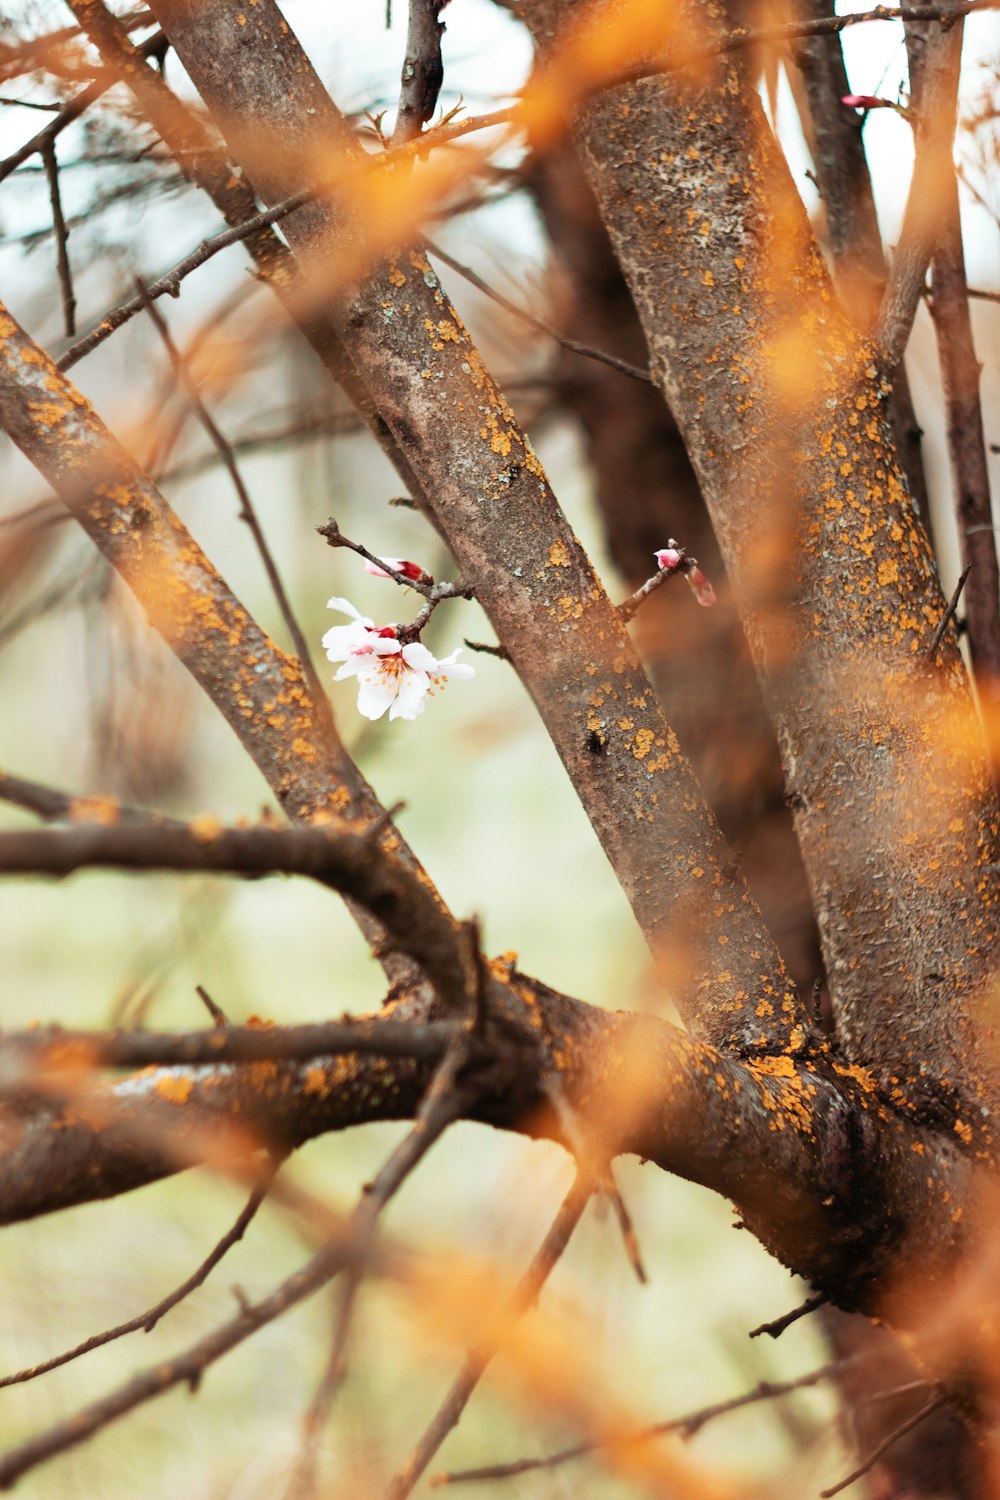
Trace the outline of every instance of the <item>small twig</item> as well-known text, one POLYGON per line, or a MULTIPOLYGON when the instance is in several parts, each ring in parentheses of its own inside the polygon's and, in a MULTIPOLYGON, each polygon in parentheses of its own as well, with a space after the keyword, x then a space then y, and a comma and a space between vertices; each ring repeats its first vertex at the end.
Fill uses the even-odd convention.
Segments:
POLYGON ((676 577, 683 569, 679 567, 662 567, 637 588, 635 592, 622 600, 618 607, 619 616, 627 624, 644 600, 671 577, 676 577))
POLYGON ((57 256, 57 265, 61 294, 65 332, 67 337, 74 337, 76 330, 76 300, 68 251, 69 230, 63 214, 59 182, 59 170, 54 141, 48 140, 41 151, 48 183, 57 256))
POLYGON ((551 338, 561 346, 574 353, 601 363, 630 378, 646 383, 652 383, 652 377, 649 371, 563 335, 549 324, 507 298, 493 288, 471 268, 457 261, 434 243, 425 240, 424 245, 429 253, 447 265, 497 304, 529 326, 551 338))
POLYGON ((29 810, 47 821, 65 821, 78 822, 106 819, 110 823, 178 829, 188 826, 181 821, 126 805, 113 798, 99 795, 89 796, 68 793, 0 770, 0 800, 29 810))
POLYGON ((472 651, 493 656, 500 660, 509 662, 511 660, 509 652, 505 646, 473 641, 467 638, 463 638, 464 645, 472 651))
POLYGON ((654 1424, 631 1435, 581 1442, 543 1457, 523 1459, 505 1463, 435 1475, 431 1481, 433 1488, 456 1483, 508 1478, 541 1469, 549 1469, 599 1450, 613 1441, 617 1445, 642 1444, 673 1432, 678 1432, 685 1438, 690 1438, 707 1423, 715 1418, 767 1400, 776 1399, 813 1386, 837 1374, 845 1362, 832 1362, 801 1377, 778 1383, 763 1381, 750 1392, 701 1409, 686 1416, 654 1424))
POLYGON ((195 989, 197 994, 208 1011, 213 1023, 216 1028, 226 1028, 229 1024, 228 1019, 224 1011, 217 1004, 201 984, 196 984, 195 989))
POLYGON ((187 362, 174 341, 165 321, 141 278, 137 278, 138 291, 163 343, 170 362, 196 416, 216 448, 232 482, 240 504, 239 517, 250 530, 297 656, 307 680, 317 711, 321 712, 326 696, 312 662, 308 647, 291 605, 288 595, 246 486, 242 478, 232 447, 205 405, 187 362))
POLYGON ((261 1328, 276 1320, 329 1282, 349 1262, 352 1251, 338 1236, 261 1300, 252 1304, 243 1299, 235 1316, 179 1354, 142 1371, 104 1397, 80 1409, 0 1455, 0 1489, 10 1488, 26 1473, 51 1458, 85 1442, 129 1412, 182 1384, 195 1392, 206 1370, 261 1328))
POLYGON ((811 1313, 828 1302, 830 1298, 824 1293, 814 1293, 799 1306, 782 1317, 762 1324, 749 1332, 749 1338, 756 1338, 765 1334, 776 1339, 790 1326, 801 1318, 811 1313))
POLYGON ((421 578, 412 577, 392 567, 388 562, 372 553, 362 544, 352 541, 341 530, 338 523, 332 516, 326 522, 315 527, 316 532, 325 539, 328 545, 334 548, 347 548, 378 568, 400 585, 411 588, 427 600, 431 599, 437 589, 441 587, 455 587, 448 585, 437 585, 431 575, 425 575, 421 578))
MULTIPOLYGON (((499 1340, 494 1340, 470 1352, 461 1371, 445 1400, 401 1470, 397 1472, 386 1494, 386 1500, 403 1500, 410 1494, 450 1431, 456 1426, 475 1388, 499 1347, 499 1340)), ((546 1279, 562 1255, 591 1195, 591 1184, 578 1175, 562 1204, 550 1230, 512 1296, 509 1307, 511 1321, 520 1318, 534 1304, 546 1279)))
POLYGON ((949 622, 954 616, 965 584, 973 567, 973 563, 969 562, 963 569, 950 599, 927 648, 928 658, 933 659, 939 646, 949 622))
POLYGON ((145 1312, 125 1322, 94 1336, 64 1353, 34 1366, 0 1379, 0 1389, 32 1380, 128 1334, 140 1330, 151 1332, 165 1315, 205 1282, 211 1272, 233 1246, 240 1241, 265 1199, 281 1162, 280 1158, 271 1158, 265 1177, 253 1189, 244 1207, 232 1226, 193 1273, 171 1293, 145 1312))
POLYGON ((459 580, 455 582, 446 582, 435 584, 421 609, 410 624, 402 627, 398 631, 399 639, 404 642, 408 640, 417 640, 439 604, 448 599, 457 598, 470 599, 474 597, 474 591, 471 585, 467 585, 459 580))
POLYGON ((345 1241, 352 1246, 351 1262, 345 1268, 339 1290, 335 1330, 328 1363, 303 1423, 302 1450, 292 1490, 294 1494, 309 1495, 314 1492, 318 1440, 346 1370, 347 1347, 354 1307, 381 1213, 437 1140, 473 1101, 470 1091, 458 1087, 458 1075, 469 1056, 469 1032, 458 1032, 437 1068, 420 1103, 413 1126, 370 1183, 366 1184, 345 1231, 345 1241))
MULTIPOLYGON (((28 141, 0 162, 0 183, 34 154, 41 153, 54 142, 58 135, 83 114, 89 107, 103 96, 118 80, 109 73, 83 88, 61 111, 59 115, 28 141)), ((137 46, 137 50, 144 58, 165 52, 169 44, 162 32, 157 32, 137 46)))
POLYGON ((821 1500, 829 1500, 870 1471, 885 1452, 902 1437, 921 1423, 934 1412, 947 1403, 944 1393, 938 1393, 913 1415, 901 1423, 873 1449, 860 1465, 836 1484, 820 1492, 821 1500))
MULTIPOLYGON (((688 558, 683 548, 678 548, 682 560, 673 567, 661 568, 641 585, 634 593, 617 606, 617 611, 623 623, 628 623, 634 616, 641 605, 648 596, 672 577, 677 576, 697 565, 696 559, 688 558)), ((676 545, 671 541, 670 546, 676 545)))
POLYGON ((570 1149, 573 1153, 581 1177, 588 1178, 597 1192, 603 1195, 612 1206, 621 1232, 627 1256, 638 1281, 642 1284, 648 1284, 648 1277, 642 1259, 634 1226, 614 1177, 612 1163, 594 1141, 577 1112, 570 1103, 556 1080, 549 1078, 543 1084, 544 1091, 556 1113, 570 1149))

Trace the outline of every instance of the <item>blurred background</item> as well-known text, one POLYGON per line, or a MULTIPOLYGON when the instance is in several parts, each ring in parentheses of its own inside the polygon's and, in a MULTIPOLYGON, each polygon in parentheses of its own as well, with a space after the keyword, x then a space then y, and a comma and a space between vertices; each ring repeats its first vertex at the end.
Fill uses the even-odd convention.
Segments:
MULTIPOLYGON (((803 986, 823 988, 803 878, 790 848, 780 776, 694 482, 661 399, 646 386, 568 352, 439 263, 442 280, 540 453, 561 502, 615 599, 655 571, 651 552, 673 536, 697 554, 721 594, 716 611, 701 611, 679 581, 658 591, 633 627, 668 710, 803 986)), ((516 950, 520 968, 597 1005, 671 1013, 628 909, 531 705, 506 663, 465 649, 476 679, 452 684, 415 723, 362 720, 352 683, 329 685, 341 732, 385 805, 404 799, 401 827, 456 912, 479 915, 488 951, 516 950)), ((232 734, 147 625, 114 574, 11 445, 0 441, 0 768, 80 793, 102 793, 184 817, 256 818, 271 795, 232 734)), ((379 1004, 382 977, 337 898, 306 883, 88 874, 62 882, 0 882, 0 1024, 201 1026, 200 983, 233 1020, 310 1021, 379 1004)), ((455 576, 430 526, 397 500, 401 483, 235 246, 187 279, 180 299, 159 304, 238 460, 324 681, 334 674, 318 645, 339 594, 377 621, 411 618, 420 604, 314 534, 328 515, 377 555, 413 558, 439 577, 455 576)), ((614 1225, 590 1211, 544 1296, 572 1310, 583 1340, 600 1351, 637 1424, 660 1420, 812 1368, 828 1357, 820 1329, 804 1319, 775 1342, 746 1340, 748 1329, 793 1307, 804 1293, 709 1194, 629 1160, 620 1170, 651 1280, 635 1284, 614 1225)), ((281 1495, 296 1458, 300 1420, 324 1364, 331 1315, 329 1291, 262 1332, 210 1372, 196 1398, 176 1391, 26 1479, 18 1491, 28 1497, 186 1496, 252 1500, 281 1495)), ((0 1377, 45 1358, 157 1301, 199 1262, 240 1210, 239 1190, 191 1172, 123 1199, 5 1230, 0 1240, 0 1377)), ((569 151, 541 160, 509 147, 471 176, 461 202, 427 234, 504 296, 566 334, 643 365, 643 343, 569 151)), ((180 173, 120 87, 58 137, 59 186, 80 333, 220 227, 214 208, 180 173)), ((150 320, 139 316, 78 367, 71 376, 146 467, 238 596, 283 648, 290 646, 228 477, 177 386, 150 320)), ((464 1125, 453 1129, 389 1210, 389 1227, 421 1246, 452 1245, 493 1257, 514 1276, 540 1242, 571 1175, 559 1149, 464 1125)), ((443 1398, 462 1353, 429 1336, 396 1291, 368 1287, 355 1331, 352 1372, 325 1440, 330 1495, 377 1495, 443 1398)), ((278 1210, 267 1208, 206 1285, 147 1336, 139 1333, 29 1384, 0 1391, 0 1431, 11 1444, 202 1334, 234 1310, 234 1284, 254 1298, 295 1268, 306 1247, 278 1210)), ((997 20, 988 14, 969 20, 959 150, 970 283, 994 296, 973 302, 989 442, 997 403, 997 20)), ((710 1423, 691 1445, 705 1462, 775 1496, 811 1493, 847 1468, 831 1393, 823 1387, 710 1423)), ((405 3, 346 7, 286 0, 287 17, 337 102, 362 128, 395 105, 407 22, 405 3)), ((49 182, 36 156, 0 182, 0 293, 34 337, 56 356, 66 348, 49 182)), ((509 7, 486 0, 454 0, 447 10, 442 108, 477 113, 509 102, 532 65, 528 35, 509 7)), ((72 22, 56 0, 6 0, 0 20, 0 158, 39 130, 91 75, 6 66, 4 49, 72 22)), ((431 1472, 545 1452, 577 1436, 546 1413, 518 1411, 489 1376, 431 1472)), ((933 334, 921 312, 908 363, 946 592, 958 575, 933 334)), ((346 1210, 400 1133, 375 1125, 309 1145, 287 1170, 346 1210)), ((869 115, 864 131, 884 242, 894 243, 913 152, 907 122, 886 109, 869 115)), ((881 24, 847 32, 844 49, 853 91, 905 99, 906 60, 900 28, 881 24)), ((625 1497, 635 1488, 589 1461, 477 1489, 484 1495, 625 1497)), ((793 91, 783 67, 768 66, 761 90, 811 213, 820 211, 793 91)), ((477 606, 458 600, 438 610, 426 639, 437 654, 493 636, 477 606)), ((166 81, 194 97, 172 53, 166 81)), ((0 806, 4 828, 32 821, 0 806)))

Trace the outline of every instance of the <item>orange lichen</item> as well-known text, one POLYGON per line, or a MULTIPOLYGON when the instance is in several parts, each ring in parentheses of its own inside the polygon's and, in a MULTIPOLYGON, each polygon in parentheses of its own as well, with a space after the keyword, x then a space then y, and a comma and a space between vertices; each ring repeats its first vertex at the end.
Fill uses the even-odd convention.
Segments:
POLYGON ((194 1087, 193 1080, 190 1076, 172 1073, 165 1073, 158 1076, 155 1082, 155 1088, 158 1095, 163 1099, 171 1103, 185 1104, 191 1096, 194 1087))

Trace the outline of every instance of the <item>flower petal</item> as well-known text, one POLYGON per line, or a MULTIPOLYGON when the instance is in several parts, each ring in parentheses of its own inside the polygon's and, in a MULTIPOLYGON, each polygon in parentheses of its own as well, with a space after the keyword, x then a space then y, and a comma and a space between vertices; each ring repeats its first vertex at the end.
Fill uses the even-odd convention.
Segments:
POLYGON ((394 702, 396 695, 394 682, 387 682, 380 674, 359 674, 359 691, 357 707, 362 715, 372 721, 379 719, 394 702))
POLYGON ((413 720, 424 711, 431 684, 430 678, 424 671, 404 670, 399 678, 396 699, 390 710, 390 719, 399 718, 413 720))
POLYGON ((438 665, 437 660, 429 650, 420 641, 409 643, 402 648, 403 658, 409 668, 425 672, 433 672, 438 665))
POLYGON ((337 596, 329 598, 327 607, 347 615, 369 628, 373 627, 373 621, 367 617, 361 615, 348 599, 337 596))

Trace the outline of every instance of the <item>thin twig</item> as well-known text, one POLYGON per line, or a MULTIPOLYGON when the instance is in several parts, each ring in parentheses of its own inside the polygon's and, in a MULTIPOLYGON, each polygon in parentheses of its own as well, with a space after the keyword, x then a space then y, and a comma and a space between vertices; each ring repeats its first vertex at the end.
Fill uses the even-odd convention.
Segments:
POLYGON ((649 578, 630 596, 617 606, 618 614, 624 623, 628 623, 634 616, 646 598, 669 579, 690 571, 697 566, 696 559, 688 557, 683 548, 677 547, 671 539, 669 545, 678 551, 680 559, 674 566, 661 568, 649 578))
POLYGON ((779 1383, 763 1381, 750 1392, 704 1408, 684 1416, 652 1425, 631 1435, 585 1441, 565 1448, 549 1455, 435 1475, 430 1482, 434 1488, 456 1483, 510 1478, 531 1471, 553 1468, 596 1451, 612 1442, 617 1446, 639 1445, 673 1432, 689 1438, 715 1418, 767 1400, 776 1399, 813 1386, 838 1374, 844 1363, 835 1361, 803 1376, 779 1383))
POLYGON ((469 649, 477 653, 490 655, 500 660, 507 661, 511 660, 509 651, 504 646, 474 641, 463 637, 463 644, 469 649))
POLYGON ((172 337, 163 316, 154 304, 143 281, 137 277, 138 294, 145 299, 146 309, 162 340, 172 367, 198 419, 216 448, 232 482, 240 504, 239 519, 247 525, 252 535, 277 603, 317 708, 321 713, 327 697, 312 662, 308 646, 291 605, 288 595, 246 486, 242 478, 232 447, 206 407, 187 363, 172 337))
POLYGON ((601 363, 630 378, 646 383, 652 383, 651 372, 612 355, 565 336, 543 320, 511 301, 493 288, 471 268, 457 261, 434 243, 425 240, 424 245, 429 253, 447 265, 497 304, 529 326, 551 338, 561 346, 574 353, 601 363))
POLYGON ((633 1224, 615 1179, 611 1162, 589 1132, 577 1112, 566 1097, 557 1080, 548 1077, 543 1084, 544 1091, 555 1111, 581 1176, 590 1180, 595 1190, 606 1197, 612 1206, 621 1232, 627 1256, 638 1281, 645 1285, 648 1280, 633 1224))
POLYGON ((749 1338, 756 1338, 765 1334, 776 1339, 790 1326, 801 1318, 811 1313, 828 1302, 830 1298, 824 1293, 814 1293, 800 1305, 780 1318, 762 1324, 749 1332, 749 1338))
MULTIPOLYGON (((34 154, 42 152, 55 141, 59 134, 83 114, 89 107, 103 96, 118 80, 109 74, 95 80, 80 91, 50 123, 0 163, 0 183, 34 154)), ((158 31, 138 46, 137 51, 145 58, 165 53, 169 45, 167 38, 158 31)))
POLYGON ((930 1398, 927 1403, 909 1418, 901 1423, 873 1449, 859 1466, 836 1484, 820 1492, 821 1500, 828 1500, 868 1473, 887 1450, 901 1438, 920 1424, 934 1412, 946 1404, 946 1396, 942 1393, 938 1393, 930 1398))
POLYGON ((224 1028, 228 1026, 229 1022, 225 1013, 210 995, 203 985, 199 984, 194 987, 197 994, 209 1013, 215 1027, 224 1028))
POLYGON ((458 1087, 458 1075, 469 1056, 470 1034, 464 1030, 456 1035, 437 1068, 420 1103, 413 1126, 370 1183, 366 1185, 345 1232, 355 1251, 352 1262, 345 1268, 339 1290, 335 1328, 328 1363, 305 1418, 300 1459, 292 1489, 298 1497, 314 1494, 318 1441, 345 1373, 348 1341, 357 1294, 368 1261, 380 1214, 436 1141, 473 1101, 470 1091, 458 1087))
POLYGON ((68 239, 69 233, 63 213, 59 183, 59 170, 54 141, 50 140, 45 143, 42 153, 49 191, 57 255, 57 266, 61 294, 65 333, 67 337, 74 337, 76 330, 76 300, 68 251, 68 239))
POLYGON ((933 659, 949 622, 955 615, 962 591, 973 567, 973 563, 969 562, 963 569, 950 599, 927 648, 927 654, 929 658, 933 659))
POLYGON ((331 547, 349 549, 383 572, 398 584, 412 589, 429 601, 437 589, 442 587, 455 589, 455 585, 437 585, 431 574, 423 573, 418 577, 397 570, 387 561, 370 552, 365 546, 348 538, 341 530, 339 524, 332 516, 325 523, 317 525, 315 529, 331 547))
MULTIPOLYGON (((494 1340, 470 1352, 460 1373, 439 1410, 402 1468, 395 1476, 387 1492, 386 1500, 405 1500, 417 1483, 450 1431, 456 1426, 475 1388, 498 1349, 499 1342, 494 1340)), ((591 1184, 578 1175, 567 1195, 546 1237, 511 1298, 509 1314, 512 1321, 521 1317, 535 1302, 546 1279, 562 1255, 591 1195, 591 1184)))
POLYGON ((68 793, 0 770, 0 800, 26 809, 48 821, 66 820, 73 822, 92 820, 134 825, 166 827, 177 829, 187 827, 183 822, 123 804, 113 798, 100 795, 88 796, 68 793))
POLYGON ((205 1282, 211 1272, 233 1246, 239 1242, 264 1201, 280 1163, 279 1159, 271 1158, 266 1176, 253 1189, 246 1203, 232 1226, 193 1273, 173 1291, 144 1313, 90 1338, 66 1352, 34 1366, 0 1379, 0 1389, 32 1380, 128 1334, 140 1330, 151 1332, 164 1316, 205 1282))
POLYGON ((9 1488, 26 1473, 51 1458, 89 1440, 93 1436, 129 1412, 177 1386, 186 1384, 194 1393, 207 1369, 261 1328, 276 1320, 329 1282, 351 1258, 351 1247, 338 1236, 260 1301, 251 1303, 242 1298, 238 1314, 184 1351, 141 1372, 104 1397, 58 1421, 48 1429, 12 1447, 0 1457, 0 1489, 9 1488))

